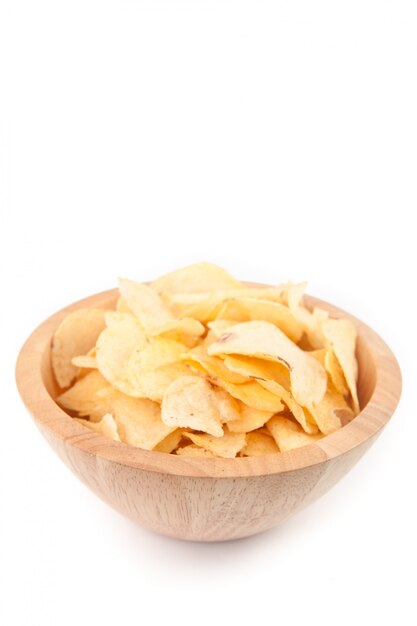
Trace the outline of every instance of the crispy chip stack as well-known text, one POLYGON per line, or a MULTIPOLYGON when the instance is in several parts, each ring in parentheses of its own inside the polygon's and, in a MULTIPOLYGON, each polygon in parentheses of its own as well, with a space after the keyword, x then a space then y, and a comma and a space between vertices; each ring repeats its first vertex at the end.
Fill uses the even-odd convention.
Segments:
POLYGON ((360 411, 356 386, 358 370, 355 354, 356 330, 351 320, 330 318, 323 309, 308 310, 303 303, 304 284, 287 283, 275 287, 255 288, 239 282, 220 267, 207 263, 197 263, 161 277, 149 286, 126 279, 119 279, 120 296, 115 311, 81 309, 69 314, 58 327, 52 342, 51 363, 57 383, 64 390, 56 401, 80 423, 105 437, 148 450, 183 456, 231 458, 275 454, 309 444, 340 428, 360 411))

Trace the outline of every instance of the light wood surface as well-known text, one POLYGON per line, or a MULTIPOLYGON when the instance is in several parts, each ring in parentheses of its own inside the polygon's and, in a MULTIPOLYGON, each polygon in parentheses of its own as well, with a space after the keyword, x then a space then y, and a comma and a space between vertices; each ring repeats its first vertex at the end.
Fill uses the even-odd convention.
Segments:
POLYGON ((243 537, 269 529, 315 500, 327 491, 349 471, 376 439, 394 412, 401 394, 401 376, 398 364, 390 349, 374 331, 351 315, 325 302, 306 296, 306 305, 326 308, 332 317, 348 317, 356 324, 359 335, 357 350, 359 365, 358 391, 362 410, 360 414, 340 430, 308 446, 275 455, 232 459, 193 458, 146 451, 107 439, 83 427, 60 409, 54 401, 58 391, 50 368, 50 348, 52 335, 59 323, 69 312, 82 307, 113 308, 117 297, 117 290, 110 290, 79 301, 56 313, 37 328, 24 344, 17 361, 16 376, 19 391, 25 404, 43 435, 65 463, 90 489, 121 513, 156 532, 188 540, 219 541, 243 537))

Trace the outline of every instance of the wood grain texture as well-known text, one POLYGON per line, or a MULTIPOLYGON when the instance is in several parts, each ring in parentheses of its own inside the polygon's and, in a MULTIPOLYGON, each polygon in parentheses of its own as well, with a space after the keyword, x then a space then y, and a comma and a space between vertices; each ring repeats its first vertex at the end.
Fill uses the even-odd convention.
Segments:
POLYGON ((191 458, 147 451, 109 440, 79 424, 53 402, 58 392, 50 367, 50 348, 52 335, 60 322, 69 312, 82 307, 113 308, 117 297, 117 290, 110 290, 79 301, 58 312, 38 327, 25 343, 19 355, 16 370, 17 386, 24 402, 40 430, 52 447, 76 475, 101 498, 123 514, 152 530, 167 535, 190 540, 219 541, 239 538, 269 529, 315 500, 327 491, 347 473, 373 443, 394 412, 401 394, 401 376, 398 364, 390 349, 374 331, 357 319, 334 306, 306 295, 306 306, 319 306, 328 310, 332 317, 347 317, 355 323, 359 334, 357 349, 359 368, 358 389, 362 412, 342 429, 310 445, 276 455, 231 459, 191 458))

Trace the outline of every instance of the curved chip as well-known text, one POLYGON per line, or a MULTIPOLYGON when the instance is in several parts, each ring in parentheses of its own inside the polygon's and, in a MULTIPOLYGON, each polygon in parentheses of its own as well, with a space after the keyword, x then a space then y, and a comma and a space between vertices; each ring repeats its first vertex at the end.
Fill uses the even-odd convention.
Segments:
POLYGON ((170 454, 176 450, 182 438, 183 434, 183 430, 178 428, 168 435, 154 447, 154 451, 170 454))
POLYGON ((355 354, 357 334, 354 323, 347 319, 328 319, 322 322, 321 327, 325 339, 331 347, 343 373, 352 398, 353 407, 355 414, 359 413, 360 409, 356 385, 358 373, 358 368, 355 354))
POLYGON ((226 300, 217 316, 216 320, 235 320, 241 322, 255 320, 260 320, 268 322, 275 325, 293 341, 298 342, 302 336, 303 328, 288 307, 278 302, 241 297, 232 299, 226 300))
POLYGON ((237 384, 230 383, 221 379, 216 379, 216 384, 220 386, 228 392, 233 397, 239 400, 250 407, 263 411, 268 411, 274 413, 279 413, 285 408, 280 399, 276 394, 261 386, 258 381, 253 381, 237 384))
POLYGON ((246 433, 257 429, 264 426, 266 423, 274 414, 270 411, 263 411, 249 406, 241 402, 240 407, 240 415, 239 419, 228 422, 228 428, 230 432, 241 432, 246 433))
POLYGON ((286 405, 294 417, 306 433, 313 434, 318 433, 318 425, 309 417, 309 413, 302 408, 296 401, 291 393, 280 384, 272 380, 260 380, 259 382, 261 386, 273 393, 286 405))
POLYGON ((289 450, 307 445, 316 441, 324 436, 320 434, 308 434, 303 431, 300 426, 288 418, 281 416, 277 416, 272 418, 267 424, 268 429, 272 435, 281 452, 284 452, 289 450))
POLYGON ((97 341, 96 348, 96 356, 98 369, 107 381, 114 385, 122 391, 128 387, 126 376, 127 365, 135 349, 144 349, 147 344, 147 339, 139 323, 132 315, 120 313, 116 313, 112 316, 107 316, 106 321, 110 324, 100 335, 97 341))
POLYGON ((98 370, 93 370, 78 381, 70 388, 56 398, 56 402, 66 410, 75 412, 84 417, 89 416, 94 421, 99 421, 105 414, 109 412, 109 404, 98 394, 103 390, 109 388, 109 384, 98 370))
POLYGON ((128 307, 136 316, 147 334, 157 335, 169 332, 175 330, 186 334, 199 336, 204 333, 204 328, 198 320, 189 318, 176 319, 168 307, 154 290, 145 284, 139 283, 126 279, 119 279, 118 283, 120 292, 128 307))
POLYGON ((162 420, 167 426, 186 427, 205 432, 215 436, 221 437, 223 433, 222 423, 235 419, 239 416, 239 409, 237 403, 222 390, 214 387, 206 379, 195 376, 182 376, 173 382, 166 390, 162 402, 162 420))
POLYGON ((221 358, 208 355, 204 346, 198 346, 183 354, 182 358, 185 363, 189 364, 191 368, 207 373, 214 381, 221 379, 236 384, 246 382, 247 378, 246 377, 232 371, 226 367, 222 359, 221 358))
POLYGON ((246 435, 243 433, 234 433, 226 432, 220 437, 216 437, 209 434, 199 434, 187 432, 185 436, 191 440, 194 444, 199 446, 219 457, 226 458, 234 458, 244 446, 246 442, 246 435))
POLYGON ((347 386, 345 377, 342 370, 339 362, 332 348, 330 348, 325 352, 324 361, 325 368, 329 375, 334 386, 339 393, 345 396, 349 393, 347 386))
POLYGON ((87 428, 96 432, 106 437, 120 442, 120 439, 117 428, 117 425, 112 415, 108 413, 104 415, 100 421, 96 422, 92 422, 85 419, 75 418, 76 421, 81 424, 87 428))
POLYGON ((351 410, 344 397, 335 390, 328 389, 322 401, 310 409, 311 414, 317 424, 320 431, 326 435, 330 434, 341 428, 342 422, 337 413, 339 411, 343 411, 345 416, 349 416, 353 417, 353 413, 351 410))
POLYGON ((76 376, 78 370, 77 366, 72 363, 72 358, 85 354, 94 346, 99 335, 105 326, 105 310, 96 308, 84 308, 73 312, 66 316, 57 329, 53 337, 51 351, 51 364, 56 381, 61 388, 66 388, 72 383, 76 376))
POLYGON ((235 279, 224 269, 216 265, 206 262, 198 262, 169 273, 152 282, 151 286, 155 291, 173 293, 192 294, 217 290, 226 290, 236 288, 243 288, 244 286, 241 282, 235 279))
POLYGON ((246 443, 240 453, 240 456, 265 456, 278 453, 279 449, 273 437, 267 435, 260 432, 249 432, 246 436, 246 443))
POLYGON ((161 414, 160 405, 148 399, 142 398, 134 398, 126 395, 116 389, 110 387, 99 393, 110 408, 116 422, 120 438, 122 442, 147 450, 152 450, 177 428, 168 426, 161 421, 161 414))
POLYGON ((255 357, 282 363, 290 370, 291 388, 294 398, 300 405, 309 407, 320 402, 325 394, 327 382, 327 377, 324 368, 318 361, 302 350, 295 344, 281 331, 275 326, 267 322, 259 321, 249 321, 231 327, 215 342, 208 347, 208 353, 212 355, 237 354, 255 357))
POLYGON ((226 368, 249 379, 266 380, 273 380, 281 384, 285 389, 289 390, 290 386, 290 377, 288 369, 283 363, 263 360, 262 359, 243 356, 225 355, 224 362, 226 368))

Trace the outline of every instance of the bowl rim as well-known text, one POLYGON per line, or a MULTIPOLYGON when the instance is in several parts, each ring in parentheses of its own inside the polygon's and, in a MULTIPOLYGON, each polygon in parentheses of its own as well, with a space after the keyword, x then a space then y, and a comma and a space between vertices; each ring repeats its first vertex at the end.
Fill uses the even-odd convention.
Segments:
MULTIPOLYGON (((69 452, 71 447, 105 461, 142 470, 173 475, 209 478, 232 478, 269 475, 304 469, 344 455, 377 436, 387 423, 397 407, 401 394, 401 372, 397 361, 391 350, 378 334, 360 320, 336 306, 309 295, 304 296, 307 306, 318 306, 327 310, 332 317, 344 317, 353 321, 374 360, 376 375, 375 387, 367 404, 357 416, 341 429, 311 444, 285 452, 261 457, 240 457, 232 459, 178 456, 154 451, 149 451, 111 440, 81 425, 58 406, 47 390, 42 375, 42 364, 51 344, 53 332, 68 313, 82 307, 94 307, 105 308, 116 301, 118 289, 110 289, 79 300, 59 310, 38 326, 28 338, 20 350, 16 365, 16 382, 21 398, 40 429, 46 435, 59 440, 69 452)), ((258 283, 246 283, 252 286, 270 286, 258 283)))

